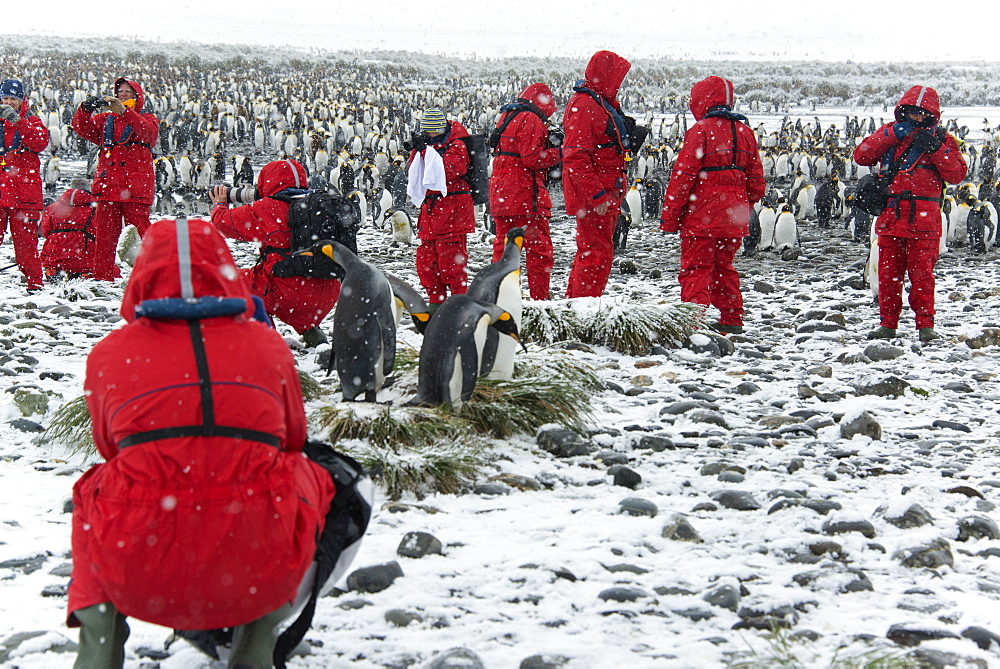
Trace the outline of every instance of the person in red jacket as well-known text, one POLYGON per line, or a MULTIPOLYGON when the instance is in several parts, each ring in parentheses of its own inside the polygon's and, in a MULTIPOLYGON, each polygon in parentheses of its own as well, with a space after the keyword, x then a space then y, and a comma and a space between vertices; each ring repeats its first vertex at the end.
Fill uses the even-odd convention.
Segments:
POLYGON ((419 281, 427 294, 429 304, 441 304, 449 295, 464 294, 468 288, 466 235, 475 230, 475 215, 470 186, 465 177, 471 164, 467 146, 462 139, 470 135, 458 121, 447 121, 441 109, 426 109, 421 117, 420 130, 410 141, 408 194, 413 202, 421 207, 418 218, 418 236, 421 242, 416 251, 416 267, 419 281), (438 156, 430 155, 432 149, 438 156))
POLYGON ((887 205, 875 222, 879 250, 878 267, 880 326, 868 334, 869 339, 895 338, 902 306, 902 287, 904 276, 908 274, 911 284, 909 303, 914 315, 920 341, 929 341, 939 337, 934 328, 935 265, 938 257, 940 237, 942 233, 941 208, 944 183, 957 184, 966 176, 968 168, 955 138, 938 125, 940 118, 939 97, 934 89, 926 86, 914 86, 904 93, 894 110, 895 122, 884 125, 862 141, 854 151, 854 161, 863 166, 880 164, 879 173, 885 174, 893 163, 898 164, 898 172, 889 188, 887 205))
POLYGON ((272 197, 287 189, 304 193, 308 186, 305 168, 294 159, 271 161, 261 169, 257 181, 257 188, 261 199, 234 209, 229 207, 227 186, 217 186, 210 192, 212 224, 225 236, 237 240, 257 242, 263 246, 261 260, 251 268, 240 270, 246 278, 252 293, 262 297, 268 314, 291 326, 311 347, 325 342, 326 338, 317 326, 335 306, 340 292, 340 282, 336 280, 299 277, 277 277, 273 275, 273 267, 291 251, 292 235, 289 225, 289 203, 272 197))
POLYGON ((576 244, 577 250, 572 264, 566 298, 602 296, 610 274, 614 254, 613 235, 624 192, 625 164, 632 146, 617 99, 618 91, 632 64, 611 51, 599 51, 592 56, 585 70, 585 77, 574 86, 575 93, 567 103, 563 118, 564 132, 562 181, 567 213, 577 219, 576 244))
POLYGON ((183 630, 237 627, 229 666, 270 666, 276 636, 270 632, 290 611, 300 585, 309 570, 335 489, 329 472, 302 455, 307 426, 295 361, 280 335, 252 318, 253 304, 224 239, 206 220, 161 220, 149 229, 127 285, 120 312, 128 325, 105 336, 88 355, 84 387, 96 446, 105 462, 91 467, 74 486, 72 545, 73 569, 68 594, 68 625, 81 627, 78 667, 121 667, 128 630, 125 616, 183 630))
POLYGON ((0 243, 9 225, 12 235, 16 261, 27 282, 27 289, 30 294, 43 288, 42 268, 38 252, 38 230, 43 202, 43 190, 39 154, 49 145, 49 133, 40 118, 29 113, 30 105, 22 82, 15 79, 8 79, 0 83, 0 191, 0 243))
POLYGON ((660 227, 665 232, 680 232, 681 242, 679 281, 682 301, 717 307, 720 313, 719 321, 713 327, 720 332, 743 333, 743 300, 738 273, 733 266, 733 259, 749 229, 751 205, 763 198, 766 188, 755 132, 746 124, 747 118, 732 111, 734 96, 732 83, 722 77, 710 76, 691 87, 689 106, 697 122, 686 133, 683 144, 674 163, 665 195, 660 227))
POLYGON ((90 278, 95 240, 92 221, 95 211, 95 199, 87 188, 89 184, 86 179, 76 178, 58 200, 45 208, 41 220, 41 233, 45 238, 41 254, 41 263, 46 277, 55 277, 62 274, 70 278, 90 278))
POLYGON ((500 131, 489 184, 490 211, 496 226, 492 262, 497 262, 503 254, 507 232, 519 226, 525 230, 524 244, 529 293, 532 300, 545 300, 549 298, 550 279, 554 257, 549 225, 551 214, 551 200, 546 184, 548 170, 561 162, 561 149, 550 140, 562 143, 557 133, 551 134, 545 122, 558 109, 551 88, 541 82, 526 87, 515 102, 503 106, 496 126, 500 131))
POLYGON ((134 225, 142 237, 150 223, 150 209, 154 199, 155 183, 152 149, 158 141, 159 123, 155 115, 143 110, 145 102, 144 92, 137 82, 121 77, 115 81, 114 97, 90 98, 82 103, 72 117, 72 129, 86 140, 99 147, 97 165, 91 190, 97 201, 94 223, 96 241, 93 272, 96 279, 110 281, 121 276, 115 261, 118 241, 124 225, 134 225))

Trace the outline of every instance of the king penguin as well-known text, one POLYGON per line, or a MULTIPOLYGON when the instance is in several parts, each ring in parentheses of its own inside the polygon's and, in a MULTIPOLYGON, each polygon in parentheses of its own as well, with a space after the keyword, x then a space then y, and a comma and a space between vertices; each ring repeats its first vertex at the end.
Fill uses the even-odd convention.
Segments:
MULTIPOLYGON (((469 286, 467 293, 471 298, 496 305, 511 314, 517 326, 520 327, 522 315, 522 301, 520 279, 521 253, 524 241, 524 228, 511 228, 506 235, 507 240, 501 257, 498 261, 479 270, 469 286)), ((480 375, 493 379, 510 380, 513 374, 516 343, 508 337, 500 338, 496 331, 490 329, 487 333, 487 340, 483 351, 480 375)))
POLYGON ((773 246, 775 251, 780 252, 787 248, 798 246, 799 242, 796 220, 790 206, 787 204, 782 205, 782 209, 776 220, 775 224, 773 240, 773 246))
POLYGON ((763 206, 758 215, 761 232, 761 238, 757 248, 762 251, 769 250, 774 246, 775 224, 777 216, 775 210, 772 206, 763 206))
POLYGON ((322 240, 299 255, 325 255, 345 269, 346 275, 341 284, 341 290, 334 314, 332 362, 337 371, 345 401, 353 401, 363 393, 365 401, 373 403, 386 378, 392 371, 395 359, 396 337, 396 324, 393 292, 388 280, 381 271, 359 258, 345 246, 333 240, 322 240))
POLYGON ((450 296, 436 311, 427 326, 419 358, 417 394, 407 403, 414 406, 431 406, 452 405, 456 410, 471 397, 478 377, 488 330, 495 330, 519 342, 516 323, 512 315, 494 304, 488 303, 461 294, 450 296))

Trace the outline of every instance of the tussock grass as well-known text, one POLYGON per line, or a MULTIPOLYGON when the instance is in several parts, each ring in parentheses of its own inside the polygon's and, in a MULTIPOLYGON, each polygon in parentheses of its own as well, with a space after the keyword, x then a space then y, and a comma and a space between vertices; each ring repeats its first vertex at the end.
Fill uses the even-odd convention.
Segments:
POLYGON ((320 383, 311 375, 299 368, 298 373, 303 399, 307 401, 317 400, 330 393, 332 389, 325 386, 320 383))
POLYGON ((476 440, 475 432, 453 416, 437 409, 414 407, 389 407, 384 405, 344 404, 321 407, 310 416, 310 423, 322 429, 328 430, 328 439, 334 443, 354 439, 366 441, 376 448, 394 450, 402 448, 425 448, 444 441, 471 442, 476 440))
POLYGON ((70 279, 53 285, 52 293, 55 297, 72 302, 80 301, 109 300, 121 301, 123 294, 122 288, 107 282, 88 279, 70 279))
POLYGON ((342 444, 343 448, 363 465, 372 477, 385 487, 387 495, 392 499, 398 499, 408 491, 420 499, 433 492, 448 494, 458 493, 478 476, 485 463, 482 450, 479 446, 455 442, 443 442, 396 450, 377 447, 370 443, 356 442, 357 446, 342 444))
POLYGON ((657 303, 605 298, 599 299, 588 299, 525 303, 520 332, 524 340, 546 345, 568 340, 603 345, 626 355, 645 355, 653 345, 668 347, 680 347, 688 336, 704 326, 704 307, 692 304, 667 302, 657 303))
POLYGON ((911 651, 885 646, 844 646, 835 650, 832 656, 825 656, 810 640, 790 637, 789 631, 776 627, 762 637, 767 647, 760 652, 752 647, 738 659, 731 660, 725 665, 730 669, 810 669, 816 667, 827 667, 831 669, 919 669, 932 666, 911 651))
POLYGON ((81 453, 88 458, 95 456, 97 452, 92 436, 92 421, 84 396, 80 396, 66 403, 55 412, 44 434, 44 440, 65 446, 73 454, 81 453))
POLYGON ((551 423, 559 423, 570 429, 583 430, 585 417, 590 413, 590 392, 585 388, 565 378, 528 377, 505 381, 480 379, 469 401, 463 404, 460 411, 461 418, 471 423, 476 430, 498 438, 504 438, 520 433, 534 433, 540 426, 551 423))

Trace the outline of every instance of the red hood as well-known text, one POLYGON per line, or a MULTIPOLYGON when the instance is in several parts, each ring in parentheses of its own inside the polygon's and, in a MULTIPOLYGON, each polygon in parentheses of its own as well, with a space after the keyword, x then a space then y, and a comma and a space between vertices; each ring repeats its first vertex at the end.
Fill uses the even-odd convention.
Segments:
POLYGON ((259 173, 257 181, 257 187, 262 197, 269 197, 286 188, 308 188, 308 180, 305 169, 300 163, 292 159, 287 159, 278 161, 273 161, 264 166, 259 173))
POLYGON ((206 297, 237 298, 245 300, 247 305, 246 316, 252 315, 254 308, 248 288, 237 269, 236 264, 223 237, 209 222, 199 219, 179 220, 165 219, 153 223, 143 238, 142 246, 124 293, 120 313, 129 323, 135 319, 135 308, 144 301, 168 298, 191 298, 206 297), (187 231, 187 253, 179 254, 178 232, 180 228, 181 238, 187 231), (189 281, 182 287, 182 276, 189 276, 189 281))
POLYGON ((709 109, 716 106, 723 105, 731 108, 734 101, 734 94, 732 82, 718 76, 710 76, 692 85, 690 96, 689 107, 697 121, 703 120, 709 109))
POLYGON ((630 62, 618 55, 610 51, 602 50, 592 56, 586 68, 585 73, 586 86, 603 97, 608 101, 617 104, 616 98, 621 85, 631 66, 630 62))
POLYGON ((557 106, 554 95, 550 88, 545 83, 534 83, 525 88, 518 97, 524 99, 538 107, 546 117, 550 117, 557 111, 557 106))
POLYGON ((112 95, 115 95, 115 93, 122 82, 128 83, 136 92, 136 106, 134 111, 139 112, 143 110, 145 99, 144 92, 142 88, 136 81, 130 80, 124 77, 119 77, 115 82, 112 95))
POLYGON ((80 189, 68 189, 61 195, 57 201, 61 204, 68 206, 86 206, 91 204, 95 201, 95 197, 88 191, 80 189))
POLYGON ((895 109, 895 116, 897 121, 901 121, 901 107, 906 106, 916 106, 921 108, 932 114, 938 123, 940 120, 940 104, 938 95, 935 89, 924 86, 913 86, 903 94, 895 109))

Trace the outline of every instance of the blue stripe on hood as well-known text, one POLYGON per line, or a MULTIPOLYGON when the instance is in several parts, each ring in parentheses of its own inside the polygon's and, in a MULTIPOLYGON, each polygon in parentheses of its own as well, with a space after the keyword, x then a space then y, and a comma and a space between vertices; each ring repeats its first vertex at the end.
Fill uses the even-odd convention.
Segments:
POLYGON ((209 318, 241 314, 247 310, 247 301, 241 298, 224 298, 211 296, 189 299, 181 298, 165 298, 146 300, 135 307, 135 318, 143 317, 157 319, 198 320, 209 318))

